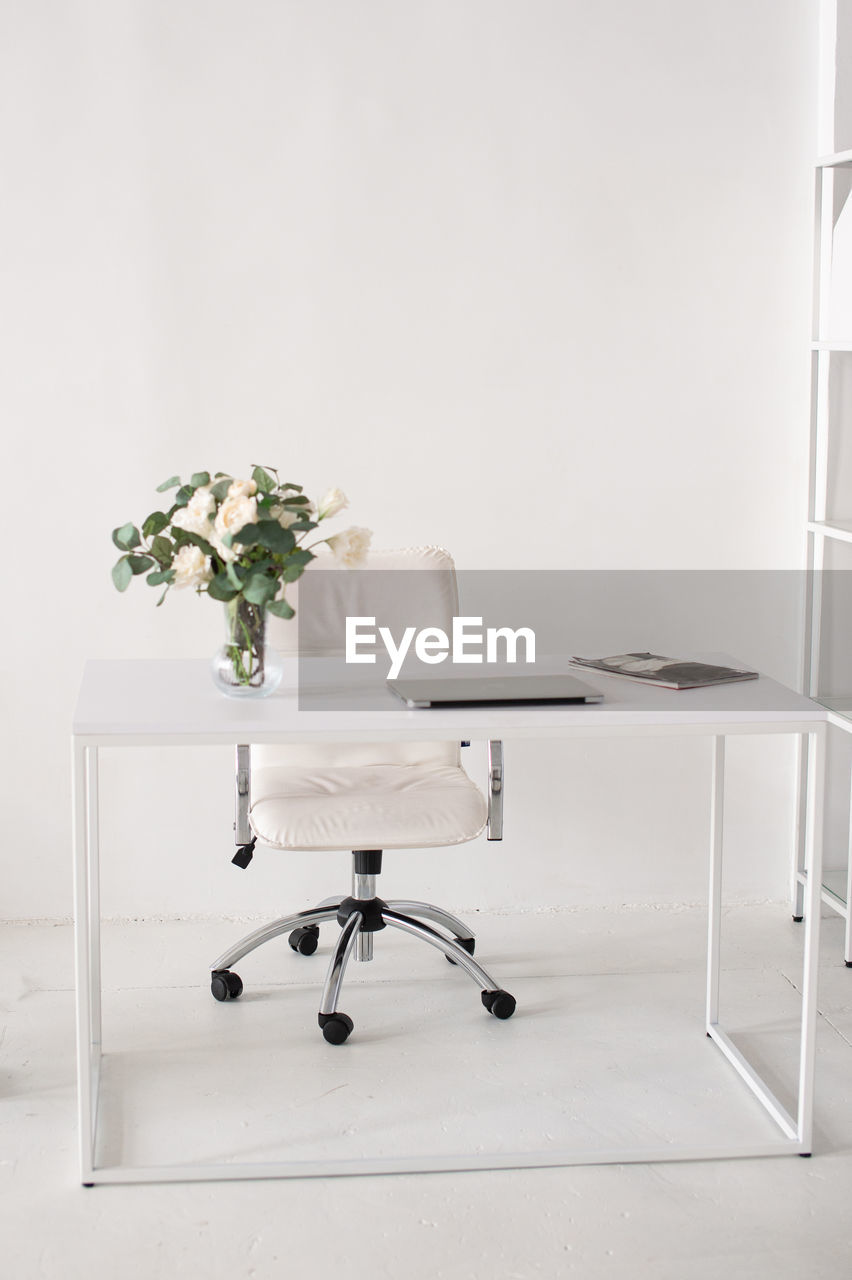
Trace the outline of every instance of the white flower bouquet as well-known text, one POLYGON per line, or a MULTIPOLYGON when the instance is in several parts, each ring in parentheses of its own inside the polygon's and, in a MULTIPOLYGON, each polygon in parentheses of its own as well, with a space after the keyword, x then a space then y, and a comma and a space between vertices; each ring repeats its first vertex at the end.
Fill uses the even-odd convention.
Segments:
POLYGON ((122 554, 111 571, 115 587, 124 592, 134 577, 145 574, 148 585, 165 588, 156 603, 161 606, 170 588, 193 588, 226 605, 227 627, 226 645, 214 661, 214 677, 228 693, 271 692, 280 678, 280 664, 265 648, 266 612, 287 620, 295 612, 285 597, 286 586, 298 579, 315 556, 314 548, 326 543, 342 567, 355 568, 363 562, 370 543, 371 531, 356 526, 305 545, 305 540, 325 520, 341 512, 349 503, 340 489, 331 489, 318 504, 309 499, 298 484, 280 482, 275 468, 255 466, 250 480, 240 480, 224 473, 196 472, 185 485, 176 475, 157 487, 158 494, 177 488, 171 508, 152 512, 139 529, 132 522, 113 530, 112 541, 122 554), (270 666, 277 665, 277 680, 270 666))

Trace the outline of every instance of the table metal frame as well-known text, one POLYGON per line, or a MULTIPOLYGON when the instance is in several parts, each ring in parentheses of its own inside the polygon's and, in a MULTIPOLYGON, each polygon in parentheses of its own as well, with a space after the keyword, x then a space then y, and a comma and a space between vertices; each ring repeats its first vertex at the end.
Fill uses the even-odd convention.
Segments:
MULTIPOLYGON (((102 1058, 98 798, 99 747, 235 743, 245 739, 238 729, 194 733, 184 726, 174 731, 76 732, 72 740, 77 1053, 80 1173, 82 1184, 222 1180, 559 1166, 806 1154, 812 1151, 824 773, 826 723, 822 709, 813 704, 813 719, 735 719, 705 723, 631 723, 597 725, 586 716, 576 727, 542 721, 543 729, 527 722, 514 734, 511 714, 502 721, 495 708, 487 726, 465 723, 462 711, 453 713, 460 731, 449 735, 445 726, 440 735, 470 739, 513 738, 689 735, 710 737, 712 745, 706 1016, 706 1032, 777 1125, 779 1136, 771 1141, 726 1140, 659 1147, 548 1150, 330 1160, 281 1160, 253 1163, 187 1163, 141 1166, 97 1165, 98 1105, 102 1058), (720 986, 725 756, 725 739, 732 734, 797 734, 806 739, 812 767, 797 819, 803 830, 808 870, 803 935, 804 951, 798 1087, 795 1114, 789 1112, 746 1056, 738 1049, 720 1021, 720 986)), ((411 718, 416 712, 401 712, 399 738, 437 737, 411 718)), ((252 737, 270 742, 299 740, 291 724, 284 733, 262 732, 252 737)), ((325 740, 351 739, 355 734, 324 729, 325 740)), ((386 740, 397 735, 382 728, 380 736, 386 740)))

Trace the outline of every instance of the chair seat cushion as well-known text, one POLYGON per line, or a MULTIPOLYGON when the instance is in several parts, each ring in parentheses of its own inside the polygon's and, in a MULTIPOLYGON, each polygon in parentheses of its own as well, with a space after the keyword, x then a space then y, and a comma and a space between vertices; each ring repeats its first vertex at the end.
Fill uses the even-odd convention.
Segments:
POLYGON ((453 845, 473 839, 483 831, 488 816, 484 796, 461 767, 425 765, 368 765, 332 768, 261 768, 252 772, 252 802, 250 818, 253 831, 261 842, 276 848, 330 850, 414 848, 453 845))

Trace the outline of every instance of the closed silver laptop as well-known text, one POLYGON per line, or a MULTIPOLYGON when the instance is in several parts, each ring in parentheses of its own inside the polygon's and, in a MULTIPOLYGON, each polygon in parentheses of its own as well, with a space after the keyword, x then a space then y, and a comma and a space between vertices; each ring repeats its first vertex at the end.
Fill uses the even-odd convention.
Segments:
POLYGON ((483 675, 470 677, 431 677, 403 678, 387 682, 390 689, 410 708, 450 707, 486 705, 508 705, 591 704, 603 701, 603 694, 573 676, 545 674, 515 675, 483 675))

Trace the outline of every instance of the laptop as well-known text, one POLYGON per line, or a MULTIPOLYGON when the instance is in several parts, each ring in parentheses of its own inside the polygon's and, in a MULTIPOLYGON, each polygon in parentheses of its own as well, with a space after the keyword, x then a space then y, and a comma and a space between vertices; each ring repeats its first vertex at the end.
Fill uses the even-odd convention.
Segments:
POLYGON ((567 675, 534 674, 530 675, 489 675, 449 678, 433 677, 390 680, 386 683, 393 693, 411 709, 437 707, 467 707, 481 705, 541 705, 590 704, 603 702, 603 694, 575 677, 567 675))

